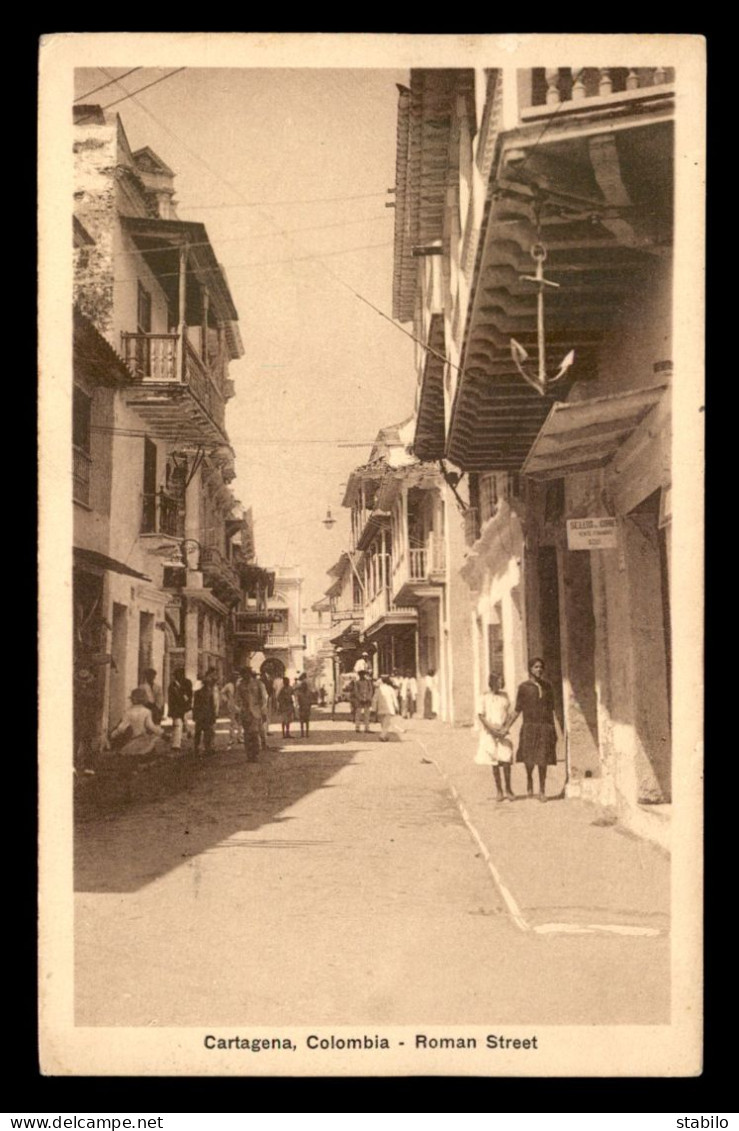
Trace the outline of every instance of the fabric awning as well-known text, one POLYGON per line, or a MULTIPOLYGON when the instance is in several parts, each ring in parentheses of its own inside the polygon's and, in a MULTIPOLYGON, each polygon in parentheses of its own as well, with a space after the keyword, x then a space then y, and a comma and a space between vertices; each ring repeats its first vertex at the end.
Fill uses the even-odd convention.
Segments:
POLYGON ((535 479, 559 478, 567 474, 587 470, 605 464, 661 399, 668 386, 660 385, 638 390, 574 402, 556 403, 551 409, 523 464, 522 473, 535 479))
POLYGON ((93 566, 97 568, 129 576, 146 581, 151 581, 151 578, 137 571, 125 564, 96 551, 79 547, 74 547, 74 564, 81 566, 93 566))
POLYGON ((334 636, 329 638, 331 643, 336 646, 350 646, 358 643, 361 632, 361 627, 360 623, 355 621, 344 627, 341 632, 334 636))

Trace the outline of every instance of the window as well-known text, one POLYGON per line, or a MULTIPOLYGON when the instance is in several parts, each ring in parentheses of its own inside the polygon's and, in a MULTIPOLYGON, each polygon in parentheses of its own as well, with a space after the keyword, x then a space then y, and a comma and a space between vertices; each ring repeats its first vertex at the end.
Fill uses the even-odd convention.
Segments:
POLYGON ((86 506, 90 505, 91 463, 91 430, 92 398, 76 385, 73 389, 73 500, 86 506))
POLYGON ((143 483, 143 498, 142 533, 157 533, 157 447, 149 438, 144 438, 143 483))
POLYGON ((495 604, 495 613, 498 619, 497 623, 488 623, 488 662, 489 674, 497 674, 502 680, 504 676, 503 649, 503 637, 501 619, 501 604, 495 604))
POLYGON ((137 332, 141 334, 151 332, 152 318, 152 302, 151 295, 139 281, 138 286, 137 317, 137 332))
POLYGON ((499 498, 498 494, 497 479, 495 473, 487 473, 480 476, 479 484, 480 498, 480 521, 484 522, 495 514, 497 510, 499 498))

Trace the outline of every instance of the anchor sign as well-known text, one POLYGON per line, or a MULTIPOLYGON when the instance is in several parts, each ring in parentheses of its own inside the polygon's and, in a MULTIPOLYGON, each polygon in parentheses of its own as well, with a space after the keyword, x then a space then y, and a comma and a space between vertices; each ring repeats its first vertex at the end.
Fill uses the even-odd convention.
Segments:
POLYGON ((538 375, 533 375, 527 372, 523 365, 529 358, 528 352, 515 339, 511 338, 511 350, 512 358, 521 376, 543 396, 547 393, 548 385, 562 378, 574 361, 576 353, 572 349, 564 358, 555 376, 548 378, 546 370, 544 331, 544 287, 559 288, 559 284, 544 278, 543 266, 547 256, 544 246, 539 242, 531 247, 531 255, 536 263, 536 275, 519 277, 524 280, 536 283, 538 288, 537 305, 538 355, 538 375))

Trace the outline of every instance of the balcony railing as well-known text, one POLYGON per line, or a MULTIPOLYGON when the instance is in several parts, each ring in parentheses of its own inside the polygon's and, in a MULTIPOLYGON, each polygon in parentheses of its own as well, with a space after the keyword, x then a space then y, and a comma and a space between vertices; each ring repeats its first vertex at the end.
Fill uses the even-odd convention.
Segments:
POLYGON ((149 381, 159 383, 178 382, 177 367, 177 343, 179 335, 175 333, 159 334, 140 334, 122 333, 124 361, 138 381, 149 381))
POLYGON ((225 420, 225 405, 224 396, 217 378, 218 369, 212 372, 185 336, 184 343, 183 369, 181 375, 178 371, 178 351, 179 333, 157 334, 124 333, 122 335, 122 346, 125 363, 137 381, 143 384, 147 383, 181 385, 188 387, 215 422, 222 428, 225 420))
POLYGON ((255 610, 237 610, 234 614, 234 631, 239 634, 249 634, 256 633, 265 637, 269 626, 274 623, 269 614, 255 610))
POLYGON ((351 608, 337 609, 332 612, 332 623, 336 623, 356 619, 361 620, 364 611, 362 605, 356 605, 351 608))
POLYGON ((286 633, 276 634, 278 633, 268 633, 266 639, 266 647, 271 648, 287 648, 293 643, 298 642, 296 637, 294 642, 290 635, 286 633))
POLYGON ((446 553, 445 542, 440 538, 433 538, 427 542, 426 546, 409 548, 407 556, 403 555, 399 558, 393 573, 393 590, 397 595, 403 587, 409 583, 422 583, 431 580, 439 580, 439 575, 445 574, 446 560, 446 553))
POLYGON ((144 494, 143 499, 141 533, 166 535, 179 538, 184 538, 184 507, 180 499, 162 490, 154 494, 144 494))
POLYGON ((648 94, 651 87, 662 87, 674 81, 674 69, 662 67, 618 68, 604 67, 558 68, 535 69, 532 73, 531 106, 558 106, 562 103, 574 102, 597 98, 601 99, 641 91, 648 94))
POLYGON ((206 574, 211 576, 215 581, 228 585, 231 589, 240 590, 240 579, 237 572, 217 547, 206 546, 201 549, 200 564, 201 570, 206 574))
POLYGON ((423 579, 427 576, 426 569, 427 556, 425 548, 411 548, 409 551, 409 575, 411 580, 419 580, 423 579))
POLYGON ((213 381, 205 364, 188 340, 186 340, 184 362, 185 382, 212 418, 222 427, 225 420, 225 407, 222 394, 213 381))
POLYGON ((364 623, 367 627, 382 617, 393 613, 417 615, 417 611, 414 607, 396 605, 392 599, 388 590, 383 589, 366 603, 364 610, 364 623))
POLYGON ((90 505, 91 466, 92 462, 91 456, 84 449, 74 446, 73 451, 73 500, 86 506, 90 505))

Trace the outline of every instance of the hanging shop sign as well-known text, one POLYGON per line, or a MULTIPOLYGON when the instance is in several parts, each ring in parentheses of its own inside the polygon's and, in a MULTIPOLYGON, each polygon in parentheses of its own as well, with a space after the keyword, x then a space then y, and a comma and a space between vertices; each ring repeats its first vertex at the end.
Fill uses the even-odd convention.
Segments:
POLYGON ((567 544, 569 550, 589 550, 616 549, 618 544, 617 521, 616 517, 592 517, 567 520, 567 544))

